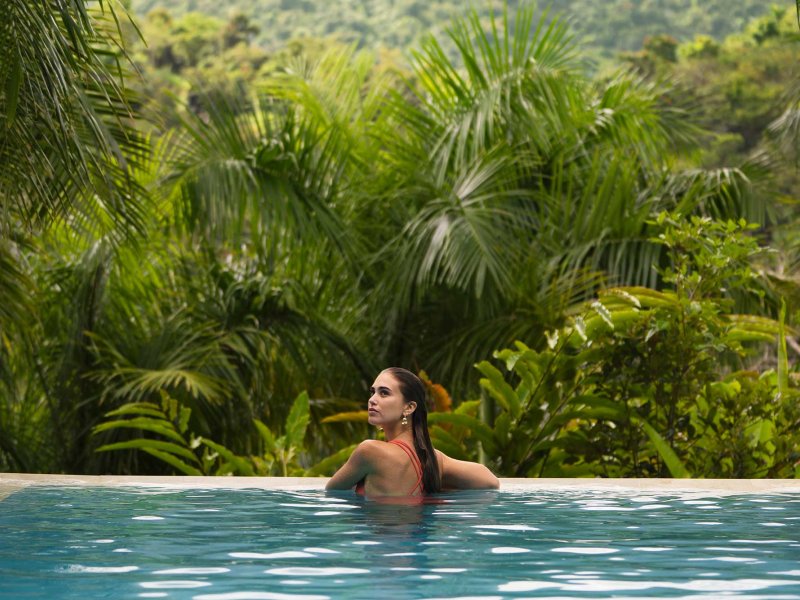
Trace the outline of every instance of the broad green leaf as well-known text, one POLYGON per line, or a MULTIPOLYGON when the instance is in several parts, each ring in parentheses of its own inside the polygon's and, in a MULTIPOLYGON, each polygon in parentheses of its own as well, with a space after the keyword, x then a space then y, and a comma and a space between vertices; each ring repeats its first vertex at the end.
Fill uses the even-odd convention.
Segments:
POLYGON ((202 443, 218 453, 239 475, 247 476, 251 476, 255 475, 252 464, 246 458, 238 456, 224 446, 215 442, 204 438, 202 443))
POLYGON ((177 457, 171 454, 152 448, 143 448, 141 449, 162 461, 167 463, 187 475, 194 476, 202 476, 205 474, 193 466, 187 464, 177 457))
POLYGON ((591 305, 592 308, 603 320, 612 330, 615 328, 614 323, 612 319, 611 314, 607 308, 599 301, 594 301, 591 305))
POLYGON ((198 459, 188 448, 168 442, 143 438, 139 439, 114 443, 101 446, 96 451, 98 452, 105 451, 129 449, 145 449, 150 448, 178 455, 187 458, 196 463, 200 463, 198 459))
POLYGON ((677 299, 674 293, 654 290, 649 288, 634 286, 624 286, 624 287, 615 288, 620 291, 629 294, 637 299, 641 307, 662 307, 677 308, 679 304, 677 299))
POLYGON ((579 421, 598 420, 614 420, 619 418, 623 415, 618 407, 601 407, 591 408, 587 407, 580 410, 572 410, 555 415, 542 427, 538 437, 546 438, 555 434, 561 429, 573 420, 579 421))
POLYGON ((189 420, 191 416, 191 409, 185 406, 181 406, 179 410, 179 418, 178 429, 181 434, 185 434, 188 428, 189 420))
MULTIPOLYGON (((749 332, 770 334, 773 338, 779 335, 781 330, 781 326, 780 319, 776 321, 770 318, 757 315, 735 314, 728 314, 723 317, 738 329, 749 332)), ((784 323, 784 331, 786 329, 784 323)))
MULTIPOLYGON (((788 372, 789 370, 785 328, 786 308, 786 302, 782 297, 781 302, 781 307, 779 317, 779 323, 777 369, 777 388, 779 397, 783 400, 789 388, 788 372)), ((797 7, 800 8, 800 3, 797 7)))
POLYGON ((469 401, 465 401, 461 403, 457 406, 453 412, 460 414, 464 414, 476 417, 479 411, 481 400, 471 400, 469 401))
POLYGON ((357 411, 343 412, 328 416, 321 420, 322 423, 349 422, 368 422, 368 411, 363 410, 361 411, 357 411))
POLYGON ((754 448, 760 444, 768 444, 773 440, 776 428, 773 420, 761 418, 749 425, 745 430, 745 434, 749 441, 749 446, 754 448))
POLYGON ((621 299, 637 308, 641 308, 641 302, 635 296, 625 289, 621 288, 611 288, 611 289, 599 291, 601 297, 609 295, 621 299))
POLYGON ((573 397, 568 400, 568 404, 574 406, 579 405, 584 406, 590 409, 602 412, 609 416, 603 418, 620 418, 625 416, 625 409, 621 404, 604 397, 591 394, 582 394, 573 397))
POLYGON ((690 478, 690 474, 673 450, 669 445, 648 422, 642 419, 635 419, 633 420, 641 424, 651 442, 655 447, 659 455, 666 465, 673 477, 678 478, 690 478))
POLYGON ((253 421, 265 445, 265 452, 272 454, 276 453, 278 449, 277 441, 271 431, 263 422, 258 419, 254 419, 253 421))
POLYGON ((445 437, 443 437, 438 433, 431 432, 431 439, 435 448, 452 458, 460 460, 465 460, 468 458, 462 446, 457 443, 453 443, 445 437))
POLYGON ((438 425, 432 425, 430 431, 431 439, 437 440, 434 446, 442 450, 447 454, 456 458, 465 458, 465 451, 460 441, 457 439, 449 432, 438 425), (446 445, 450 448, 458 448, 458 452, 459 456, 455 456, 437 445, 440 442, 446 445))
POLYGON ((500 414, 495 418, 494 425, 494 438, 501 444, 508 440, 511 426, 511 417, 509 413, 505 412, 500 414))
POLYGON ((506 370, 513 371, 514 367, 515 367, 517 362, 523 353, 520 351, 516 351, 509 349, 505 349, 495 353, 495 356, 499 359, 504 361, 506 365, 506 370))
POLYGON ((757 342, 774 343, 775 339, 775 335, 764 332, 742 329, 738 327, 734 327, 729 330, 723 339, 727 342, 741 342, 745 341, 750 342, 757 342))
POLYGON ((498 401, 503 407, 511 413, 514 418, 518 418, 520 414, 520 406, 519 399, 515 391, 505 380, 501 372, 487 361, 482 361, 475 366, 485 375, 486 379, 481 379, 479 383, 485 389, 491 393, 494 399, 498 401))
POLYGON ((435 424, 448 423, 463 427, 480 441, 485 451, 490 455, 495 453, 495 443, 492 430, 483 422, 471 416, 454 413, 430 413, 428 417, 429 424, 435 424))
POLYGON ((223 461, 218 468, 214 471, 213 476, 220 476, 237 475, 235 467, 231 462, 223 461))
POLYGON ((309 410, 309 398, 307 392, 303 391, 298 395, 293 404, 286 422, 286 447, 299 449, 303 448, 303 442, 310 417, 309 410))
POLYGON ((598 334, 616 329, 623 329, 628 324, 640 320, 645 313, 636 309, 626 308, 627 309, 610 312, 606 311, 606 316, 604 317, 598 314, 589 315, 582 321, 584 329, 584 334, 588 339, 592 339, 596 338, 598 334))
POLYGON ((97 433, 113 429, 126 428, 139 429, 149 431, 163 435, 186 446, 186 441, 180 434, 176 432, 172 424, 166 421, 142 417, 126 420, 120 420, 105 422, 93 428, 93 433, 97 433))
POLYGON ((121 416, 133 414, 156 417, 166 420, 166 414, 155 404, 143 402, 138 402, 136 403, 129 403, 122 406, 105 414, 106 417, 115 416, 121 416))

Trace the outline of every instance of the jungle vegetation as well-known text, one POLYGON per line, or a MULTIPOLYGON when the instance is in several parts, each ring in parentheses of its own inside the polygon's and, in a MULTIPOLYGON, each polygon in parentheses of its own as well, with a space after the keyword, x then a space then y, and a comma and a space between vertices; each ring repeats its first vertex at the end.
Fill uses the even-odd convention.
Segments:
POLYGON ((368 432, 362 410, 366 390, 379 368, 398 364, 424 373, 437 409, 431 417, 436 444, 457 457, 483 458, 501 475, 797 477, 800 453, 796 328, 800 314, 800 223, 797 218, 800 93, 797 83, 798 28, 793 7, 770 9, 722 40, 702 35, 679 42, 677 25, 621 57, 619 69, 594 74, 567 19, 514 4, 492 15, 471 10, 403 53, 312 37, 269 48, 256 44, 258 27, 239 14, 229 20, 157 10, 135 25, 112 0, 12 1, 0 20, 0 228, 0 470, 85 473, 328 474, 368 432))
MULTIPOLYGON (((344 43, 357 43, 359 47, 407 49, 416 45, 428 34, 434 34, 449 48, 442 35, 454 18, 463 17, 473 9, 486 24, 491 10, 501 10, 505 3, 495 0, 476 2, 460 2, 449 0, 341 0, 333 4, 320 0, 233 0, 223 3, 206 0, 129 0, 131 10, 141 18, 153 10, 165 9, 178 18, 193 12, 225 21, 238 14, 251 22, 250 37, 260 46, 273 50, 279 49, 292 39, 333 37, 344 43)), ((617 52, 638 50, 646 37, 668 33, 683 42, 703 34, 718 39, 740 31, 753 19, 761 16, 770 5, 762 0, 744 0, 732 3, 721 0, 609 0, 602 2, 587 0, 553 0, 538 3, 537 17, 544 12, 567 15, 587 54, 596 59, 614 58, 617 52)), ((512 17, 520 4, 518 0, 511 0, 506 4, 512 17)))

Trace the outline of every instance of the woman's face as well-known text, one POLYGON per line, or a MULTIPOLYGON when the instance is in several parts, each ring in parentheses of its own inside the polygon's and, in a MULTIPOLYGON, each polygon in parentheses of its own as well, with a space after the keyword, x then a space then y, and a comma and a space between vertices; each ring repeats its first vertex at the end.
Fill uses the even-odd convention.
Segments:
POLYGON ((399 381, 388 372, 384 371, 379 374, 370 389, 370 397, 368 401, 368 422, 375 426, 391 426, 400 422, 404 413, 409 416, 413 411, 414 403, 406 403, 401 391, 399 381))

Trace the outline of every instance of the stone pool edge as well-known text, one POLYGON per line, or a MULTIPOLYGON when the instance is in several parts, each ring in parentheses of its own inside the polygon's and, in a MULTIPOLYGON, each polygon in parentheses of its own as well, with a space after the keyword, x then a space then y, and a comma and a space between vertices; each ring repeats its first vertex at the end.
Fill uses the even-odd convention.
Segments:
MULTIPOLYGON (((513 491, 536 490, 555 490, 665 493, 700 492, 727 495, 735 494, 800 493, 800 480, 784 479, 624 479, 572 478, 501 478, 501 490, 513 491)), ((310 490, 322 490, 327 477, 204 477, 182 476, 118 476, 52 475, 13 473, 0 473, 0 500, 20 489, 38 485, 81 486, 131 486, 177 488, 190 488, 310 490)))

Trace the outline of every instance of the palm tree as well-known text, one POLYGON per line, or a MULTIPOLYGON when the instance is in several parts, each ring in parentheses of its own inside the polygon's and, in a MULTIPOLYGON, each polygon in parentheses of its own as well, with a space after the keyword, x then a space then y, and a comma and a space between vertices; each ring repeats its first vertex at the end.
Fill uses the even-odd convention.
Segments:
MULTIPOLYGON (((127 269, 116 272, 106 327, 93 335, 97 364, 91 376, 108 404, 155 399, 162 388, 192 409, 193 429, 241 452, 254 452, 259 437, 251 419, 258 418, 271 426, 284 422, 292 399, 305 388, 312 396, 312 430, 325 415, 351 407, 343 398, 360 396, 377 367, 359 342, 365 334, 355 332, 365 306, 357 285, 363 256, 359 239, 350 233, 348 196, 351 177, 367 162, 362 119, 369 119, 370 99, 351 92, 363 88, 372 63, 349 48, 335 47, 315 65, 296 64, 298 76, 287 74, 268 81, 262 93, 244 101, 211 94, 204 96, 199 113, 186 112, 179 128, 160 141, 153 161, 156 174, 144 176, 163 206, 159 222, 169 224, 168 235, 158 234, 159 221, 153 222, 148 249, 154 271, 138 284, 127 269), (135 297, 124 291, 131 285, 146 287, 152 305, 139 312, 126 305, 135 297), (137 325, 126 334, 119 334, 134 317, 137 325)), ((319 453, 329 452, 342 440, 313 435, 319 453)))
MULTIPOLYGON (((34 468, 22 441, 30 438, 19 418, 40 408, 53 418, 48 468, 105 471, 156 470, 133 454, 95 456, 86 436, 106 411, 123 403, 159 399, 161 390, 192 409, 192 430, 244 453, 258 450, 253 417, 272 425, 284 423, 291 400, 306 388, 312 400, 312 452, 324 455, 354 431, 318 427, 323 416, 355 407, 378 367, 394 364, 425 369, 459 396, 474 389, 473 364, 517 339, 541 347, 547 331, 561 325, 566 310, 607 284, 654 286, 664 249, 651 241, 650 219, 661 210, 731 216, 756 208, 748 170, 701 171, 677 168, 673 155, 697 139, 686 113, 667 100, 668 87, 624 73, 600 82, 589 81, 565 23, 521 7, 512 23, 507 14, 483 22, 476 13, 455 22, 448 35, 459 56, 453 60, 432 37, 416 52, 400 87, 397 74, 376 70, 374 57, 350 47, 333 47, 313 64, 299 59, 240 99, 208 94, 179 120, 180 126, 159 139, 143 140, 129 132, 124 89, 109 64, 113 53, 94 56, 66 35, 59 38, 72 53, 64 72, 97 71, 69 80, 75 89, 56 98, 21 83, 16 109, 4 103, 7 127, 1 152, 5 231, 26 224, 0 261, 11 303, 0 306, 0 317, 26 316, 23 300, 32 293, 40 318, 0 360, 0 431, 3 441, 0 462, 34 468), (37 177, 30 184, 18 162, 29 146, 37 177), (35 128, 64 121, 73 125, 37 135, 35 128), (86 81, 108 86, 107 95, 88 94, 86 81), (129 245, 131 230, 146 233, 129 245), (23 97, 37 109, 21 110, 23 97), (30 237, 46 224, 46 236, 30 237)), ((78 1, 53 3, 57 23, 80 22, 87 40, 111 40, 78 1)), ((13 0, 13 15, 36 14, 21 0, 13 0)), ((13 89, 13 68, 0 70, 13 89)), ((117 429, 98 442, 119 441, 117 429)))
MULTIPOLYGON (((129 91, 125 87, 124 51, 118 44, 120 11, 112 1, 59 0, 44 3, 27 0, 8 0, 0 16, 0 226, 0 294, 3 298, 0 314, 0 335, 4 341, 0 355, 3 372, 14 374, 4 380, 2 399, 4 419, 0 420, 0 436, 9 444, 28 436, 30 430, 15 428, 20 414, 42 414, 49 410, 38 386, 30 387, 20 373, 26 363, 35 374, 41 364, 35 333, 40 327, 33 299, 38 293, 32 273, 41 247, 35 237, 53 224, 64 222, 75 232, 101 229, 113 242, 140 228, 146 200, 131 176, 131 168, 145 150, 139 135, 134 131, 129 91)), ((19 468, 28 463, 19 447, 5 449, 19 468)), ((39 432, 47 440, 47 432, 39 432)))
POLYGON ((708 172, 676 170, 671 159, 675 152, 694 143, 698 136, 685 111, 666 101, 667 88, 627 73, 593 84, 583 77, 582 64, 564 21, 544 15, 537 21, 531 8, 521 7, 512 28, 507 13, 484 24, 476 13, 456 22, 447 33, 459 54, 457 61, 448 57, 437 40, 430 37, 412 59, 413 74, 403 92, 394 94, 371 131, 380 142, 381 174, 365 182, 363 204, 374 215, 376 203, 389 218, 379 239, 390 241, 373 249, 375 258, 368 272, 376 287, 374 314, 384 315, 381 337, 391 340, 383 362, 418 365, 459 392, 467 387, 474 362, 519 338, 535 345, 543 343, 545 330, 559 324, 566 306, 593 293, 599 284, 654 285, 663 250, 650 241, 648 219, 665 209, 736 216, 749 199, 741 170, 708 172))
POLYGON ((36 226, 75 210, 85 218, 96 218, 95 212, 101 208, 91 198, 96 195, 103 199, 102 211, 121 221, 136 224, 141 217, 142 203, 135 195, 129 175, 129 163, 143 148, 129 121, 133 115, 124 81, 124 52, 119 46, 119 15, 114 3, 107 0, 91 3, 80 0, 60 0, 44 3, 27 0, 10 0, 5 3, 0 25, 3 94, 0 121, 3 125, 0 147, 0 194, 4 201, 3 228, 6 235, 12 225, 36 226))

